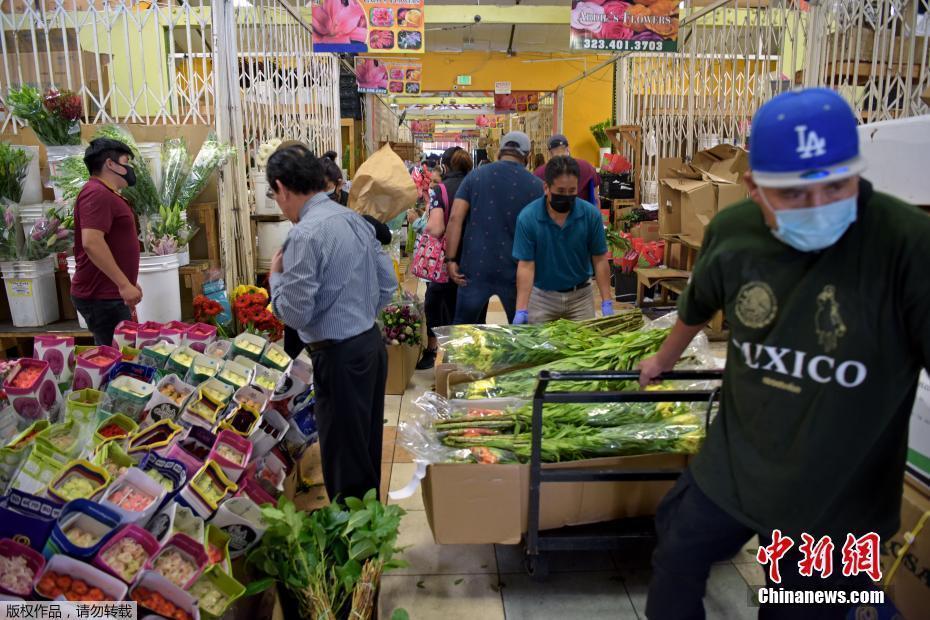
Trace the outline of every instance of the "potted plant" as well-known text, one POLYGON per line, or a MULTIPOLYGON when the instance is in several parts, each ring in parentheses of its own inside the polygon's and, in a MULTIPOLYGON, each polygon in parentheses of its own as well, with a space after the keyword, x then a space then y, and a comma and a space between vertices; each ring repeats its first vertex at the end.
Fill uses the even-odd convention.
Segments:
POLYGON ((13 115, 27 124, 46 147, 50 176, 56 176, 59 164, 66 158, 83 152, 80 135, 80 119, 83 113, 81 98, 74 91, 49 89, 43 93, 33 86, 23 85, 17 89, 11 89, 8 94, 7 102, 13 115))

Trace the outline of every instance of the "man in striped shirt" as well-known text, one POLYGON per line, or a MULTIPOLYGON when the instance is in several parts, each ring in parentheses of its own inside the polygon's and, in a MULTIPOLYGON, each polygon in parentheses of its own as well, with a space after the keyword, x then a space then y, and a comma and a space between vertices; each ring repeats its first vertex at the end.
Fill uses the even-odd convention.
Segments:
POLYGON ((379 490, 387 358, 381 334, 374 321, 398 288, 392 263, 376 239, 372 228, 361 216, 331 200, 326 193, 327 182, 321 162, 304 147, 297 145, 277 150, 267 164, 269 191, 287 218, 295 224, 272 263, 271 294, 273 309, 285 324, 297 330, 303 342, 307 342, 313 364, 316 402, 315 413, 320 439, 324 480, 329 497, 362 497, 369 489, 379 490))

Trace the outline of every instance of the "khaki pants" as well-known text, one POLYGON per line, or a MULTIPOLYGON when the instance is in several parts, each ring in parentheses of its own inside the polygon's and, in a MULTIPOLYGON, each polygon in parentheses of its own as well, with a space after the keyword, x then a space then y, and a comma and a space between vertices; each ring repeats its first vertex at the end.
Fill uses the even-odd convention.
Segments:
POLYGON ((528 321, 532 324, 550 322, 558 319, 581 320, 595 318, 595 312, 593 302, 593 286, 590 285, 579 290, 568 293, 562 293, 554 291, 547 291, 534 287, 532 290, 528 306, 528 321))

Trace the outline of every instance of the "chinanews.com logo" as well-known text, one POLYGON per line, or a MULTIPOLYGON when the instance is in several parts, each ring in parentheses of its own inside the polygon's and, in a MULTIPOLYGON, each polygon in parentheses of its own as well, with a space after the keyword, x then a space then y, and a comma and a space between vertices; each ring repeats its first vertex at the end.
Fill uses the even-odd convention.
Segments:
MULTIPOLYGON (((762 605, 828 605, 835 604, 868 605, 883 605, 885 601, 885 592, 877 588, 854 590, 817 588, 818 582, 799 582, 795 579, 789 580, 805 589, 793 589, 781 586, 784 577, 781 562, 795 546, 795 540, 776 529, 772 532, 771 541, 768 545, 760 546, 755 558, 763 567, 767 567, 767 585, 757 589, 757 602, 762 605)), ((874 531, 859 537, 848 533, 840 551, 840 566, 834 566, 834 553, 837 547, 829 535, 817 539, 806 532, 801 535, 797 551, 801 557, 797 564, 797 575, 804 578, 820 578, 825 581, 836 573, 835 583, 839 576, 850 579, 866 577, 873 582, 880 582, 882 578, 880 562, 880 537, 874 531)))

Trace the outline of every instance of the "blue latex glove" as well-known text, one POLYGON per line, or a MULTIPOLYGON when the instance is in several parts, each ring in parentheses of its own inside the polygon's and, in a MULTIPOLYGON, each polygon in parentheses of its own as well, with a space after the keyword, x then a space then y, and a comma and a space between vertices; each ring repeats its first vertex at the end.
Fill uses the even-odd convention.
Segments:
POLYGON ((528 310, 517 310, 514 318, 513 325, 522 325, 528 323, 528 310))
POLYGON ((602 315, 606 317, 607 316, 611 316, 614 314, 613 301, 611 300, 604 300, 601 305, 602 315))

